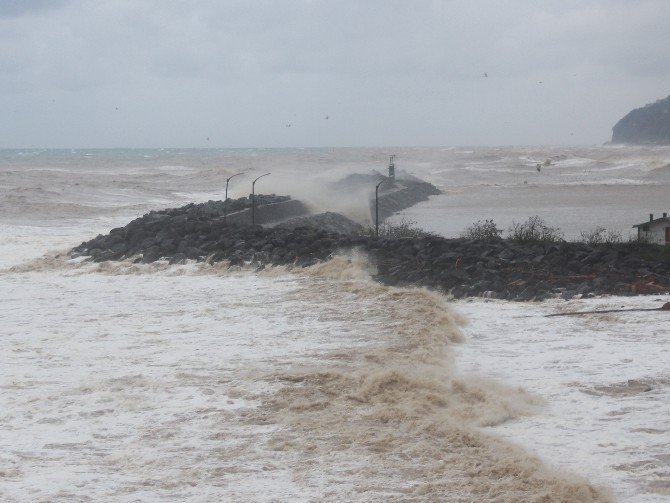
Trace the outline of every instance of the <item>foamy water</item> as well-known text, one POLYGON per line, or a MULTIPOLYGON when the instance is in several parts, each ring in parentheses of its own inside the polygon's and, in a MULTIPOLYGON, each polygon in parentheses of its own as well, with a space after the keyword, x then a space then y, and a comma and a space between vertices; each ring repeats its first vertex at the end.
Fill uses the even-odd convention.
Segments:
POLYGON ((593 489, 576 477, 554 473, 532 457, 477 430, 537 410, 536 398, 506 386, 457 375, 450 346, 461 340, 459 320, 440 295, 420 290, 404 290, 377 285, 366 274, 364 257, 352 256, 294 274, 279 270, 256 273, 195 264, 185 266, 116 264, 93 265, 59 259, 39 260, 4 272, 2 383, 1 490, 5 500, 137 499, 142 501, 231 499, 237 501, 314 500, 433 500, 449 494, 463 500, 497 499, 506 501, 557 493, 566 501, 601 501, 593 489))
MULTIPOLYGON (((201 274, 194 267, 111 269, 3 274, 3 289, 2 416, 0 470, 4 500, 26 501, 64 499, 163 501, 167 499, 211 500, 222 496, 261 501, 318 495, 293 481, 290 465, 281 454, 265 445, 279 424, 253 424, 237 416, 240 411, 259 406, 260 400, 280 385, 267 376, 343 346, 350 350, 371 337, 365 327, 334 323, 323 316, 323 308, 301 293, 300 279, 292 276, 267 277, 245 273, 201 274), (261 451, 237 455, 244 449, 261 451)), ((378 317, 370 324, 381 325, 378 317)))
POLYGON ((461 369, 520 386, 548 400, 543 412, 520 421, 511 421, 493 429, 498 433, 551 461, 555 465, 584 474, 592 480, 617 489, 621 501, 650 502, 667 501, 670 496, 670 414, 670 374, 667 369, 669 354, 670 315, 667 311, 651 312, 627 312, 546 318, 546 314, 559 312, 657 308, 670 300, 669 296, 646 296, 631 298, 580 299, 568 302, 551 301, 540 304, 476 301, 458 302, 457 309, 472 321, 465 331, 469 342, 458 349, 458 362, 461 369))
MULTIPOLYGON (((336 202, 359 217, 367 204, 312 196, 321 183, 351 173, 384 168, 388 152, 380 149, 315 150, 2 152, 0 164, 0 323, 2 327, 0 367, 0 494, 3 500, 232 501, 394 500, 517 501, 550 497, 559 501, 607 501, 607 489, 599 493, 577 474, 612 490, 621 501, 664 501, 667 497, 669 431, 667 353, 668 319, 632 313, 586 318, 543 318, 554 310, 658 304, 659 298, 585 300, 537 305, 494 302, 461 302, 452 308, 443 296, 424 291, 384 287, 369 280, 365 257, 353 256, 303 271, 270 270, 258 272, 200 265, 89 264, 67 260, 62 251, 152 209, 221 197, 225 177, 239 170, 272 172, 258 192, 306 194, 314 205, 336 202), (462 328, 460 312, 471 321, 462 328)), ((524 196, 560 209, 567 234, 584 225, 583 213, 613 215, 616 222, 663 209, 670 150, 598 147, 579 149, 397 149, 397 166, 438 184, 448 192, 407 212, 426 227, 452 235, 479 218, 519 219, 528 215, 524 196), (534 162, 553 161, 538 175, 534 162)), ((242 176, 230 191, 236 197, 250 192, 242 176)))

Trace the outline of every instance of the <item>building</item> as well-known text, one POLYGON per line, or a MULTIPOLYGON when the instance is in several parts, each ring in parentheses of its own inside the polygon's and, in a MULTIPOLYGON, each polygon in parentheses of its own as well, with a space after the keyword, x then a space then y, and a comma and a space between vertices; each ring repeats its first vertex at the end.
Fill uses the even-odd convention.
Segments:
POLYGON ((648 222, 635 225, 633 227, 638 229, 638 239, 655 244, 670 245, 670 218, 667 217, 667 213, 663 213, 661 218, 654 219, 653 214, 649 214, 650 218, 648 222))

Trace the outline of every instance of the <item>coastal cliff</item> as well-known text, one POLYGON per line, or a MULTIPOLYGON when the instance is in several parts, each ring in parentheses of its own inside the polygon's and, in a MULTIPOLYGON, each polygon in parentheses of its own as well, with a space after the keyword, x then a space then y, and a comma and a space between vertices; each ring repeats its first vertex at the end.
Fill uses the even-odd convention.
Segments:
POLYGON ((612 143, 644 144, 655 145, 670 145, 670 96, 655 102, 633 110, 621 119, 613 128, 612 143))

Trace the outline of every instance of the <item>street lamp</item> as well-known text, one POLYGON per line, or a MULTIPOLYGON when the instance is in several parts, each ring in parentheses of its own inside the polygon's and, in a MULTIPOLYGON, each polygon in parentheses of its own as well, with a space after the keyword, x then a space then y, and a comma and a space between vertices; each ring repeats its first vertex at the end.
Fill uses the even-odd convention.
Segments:
POLYGON ((236 173, 226 179, 225 199, 224 204, 224 221, 227 225, 228 205, 228 189, 229 181, 236 176, 243 174, 244 173, 236 173))
POLYGON ((375 190, 375 236, 378 237, 379 229, 379 225, 378 204, 378 190, 381 185, 388 180, 388 178, 384 178, 376 185, 375 190))
POLYGON ((266 173, 256 178, 252 183, 252 226, 255 225, 255 185, 256 181, 263 177, 272 174, 270 173, 266 173))

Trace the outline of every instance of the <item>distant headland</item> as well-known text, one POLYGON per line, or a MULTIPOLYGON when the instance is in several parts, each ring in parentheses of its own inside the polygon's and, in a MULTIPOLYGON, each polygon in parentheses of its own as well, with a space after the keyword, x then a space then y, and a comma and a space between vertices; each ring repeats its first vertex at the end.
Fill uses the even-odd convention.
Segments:
POLYGON ((670 96, 655 102, 633 110, 616 123, 613 129, 612 143, 642 144, 653 145, 670 145, 670 96))

